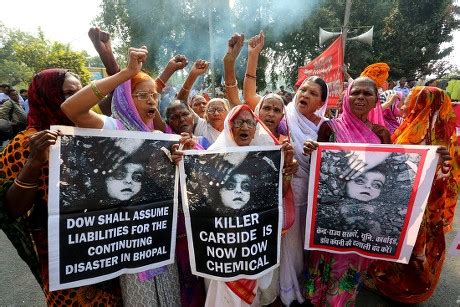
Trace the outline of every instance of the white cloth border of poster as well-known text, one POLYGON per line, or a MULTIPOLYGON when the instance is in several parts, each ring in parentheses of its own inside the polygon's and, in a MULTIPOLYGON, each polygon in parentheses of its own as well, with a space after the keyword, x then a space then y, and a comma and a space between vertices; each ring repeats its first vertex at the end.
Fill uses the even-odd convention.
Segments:
POLYGON ((325 149, 334 150, 345 150, 373 152, 386 152, 391 153, 395 152, 402 153, 418 153, 422 155, 422 159, 423 168, 417 170, 416 181, 413 186, 412 193, 416 194, 413 200, 414 194, 410 195, 413 202, 413 210, 406 229, 406 235, 399 249, 398 257, 391 256, 385 257, 377 257, 366 255, 362 252, 352 251, 335 251, 327 250, 326 252, 342 254, 356 254, 368 258, 397 262, 407 264, 410 259, 411 253, 416 241, 418 233, 430 192, 438 161, 437 146, 417 145, 371 144, 337 143, 326 143, 318 142, 318 148, 311 155, 308 197, 308 205, 307 210, 304 249, 309 250, 317 250, 326 251, 324 248, 319 248, 311 247, 311 225, 314 200, 317 200, 318 188, 317 175, 319 175, 321 156, 320 152, 325 149))
MULTIPOLYGON (((59 137, 54 145, 50 146, 49 159, 49 179, 48 202, 48 242, 57 242, 57 244, 49 244, 48 248, 49 274, 49 283, 50 291, 76 287, 93 284, 112 279, 126 273, 138 273, 153 268, 151 264, 133 269, 124 269, 95 278, 84 279, 76 282, 64 283, 59 282, 60 271, 59 264, 60 255, 59 250, 59 216, 60 212, 59 205, 60 159, 61 138, 59 137)), ((144 132, 120 130, 94 129, 55 125, 50 127, 50 130, 59 130, 63 135, 94 136, 100 136, 136 139, 145 139, 169 141, 179 141, 181 136, 161 133, 144 132)), ((171 258, 160 263, 156 263, 154 267, 161 267, 173 263, 175 258, 175 252, 178 206, 178 183, 179 169, 177 166, 175 173, 172 228, 173 232, 171 243, 171 258)))
MULTIPOLYGON (((192 274, 202 277, 218 281, 229 282, 245 278, 250 279, 257 279, 278 268, 280 264, 281 242, 281 234, 283 223, 284 214, 283 213, 283 197, 282 193, 283 181, 282 173, 280 170, 279 183, 279 187, 280 191, 279 196, 279 203, 278 210, 279 214, 278 219, 278 225, 279 233, 277 251, 277 264, 255 275, 248 276, 250 275, 243 274, 230 278, 217 277, 197 272, 195 264, 195 254, 191 237, 190 212, 188 206, 188 201, 186 185, 186 179, 184 162, 182 159, 179 165, 180 173, 182 203, 185 220, 186 231, 188 240, 187 241, 189 252, 190 263, 192 274)), ((274 145, 272 146, 251 146, 231 147, 219 150, 188 150, 184 151, 184 155, 203 155, 223 153, 259 151, 269 151, 281 149, 281 145, 274 145)), ((280 161, 281 171, 284 164, 284 155, 282 151, 280 161)))

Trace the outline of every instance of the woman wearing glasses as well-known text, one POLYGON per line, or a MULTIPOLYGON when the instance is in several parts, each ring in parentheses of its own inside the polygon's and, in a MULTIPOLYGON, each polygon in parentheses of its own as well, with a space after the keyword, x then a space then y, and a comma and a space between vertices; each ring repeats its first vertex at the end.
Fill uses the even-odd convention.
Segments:
MULTIPOLYGON (((159 96, 154 80, 149 76, 141 71, 142 65, 148 54, 147 48, 143 47, 138 49, 130 47, 127 67, 119 72, 102 80, 94 81, 79 92, 77 96, 68 98, 61 106, 65 114, 79 127, 102 129, 111 129, 141 131, 164 131, 166 125, 162 120, 157 109, 159 96), (90 109, 102 97, 113 90, 112 111, 112 116, 110 117, 94 113, 90 109)), ((148 306, 195 306, 199 306, 204 299, 204 288, 203 281, 191 275, 187 252, 176 252, 176 263, 154 270, 149 270, 147 275, 152 277, 142 283, 137 274, 125 274, 120 277, 124 306, 135 306, 140 304, 148 306)), ((186 250, 186 243, 177 241, 176 250, 186 250)), ((134 175, 135 170, 133 164, 130 168, 134 175)), ((127 192, 132 194, 134 190, 127 192)))

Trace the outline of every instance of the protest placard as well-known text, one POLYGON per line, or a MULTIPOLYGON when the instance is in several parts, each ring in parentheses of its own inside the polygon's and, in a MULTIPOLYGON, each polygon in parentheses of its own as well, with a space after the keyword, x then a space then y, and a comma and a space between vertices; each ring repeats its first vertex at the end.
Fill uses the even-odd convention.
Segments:
POLYGON ((178 141, 178 136, 140 132, 86 129, 58 126, 52 129, 59 129, 64 134, 50 150, 49 203, 48 225, 50 290, 56 290, 96 283, 119 276, 124 273, 136 273, 170 264, 174 261, 176 231, 177 203, 174 193, 178 180, 176 168, 163 151, 178 141))
POLYGON ((416 239, 436 169, 437 159, 436 146, 390 145, 340 144, 320 143, 318 150, 312 154, 309 187, 309 200, 307 215, 305 249, 319 250, 337 253, 355 253, 365 257, 407 263, 416 239))
POLYGON ((237 147, 224 151, 187 151, 180 166, 183 207, 185 216, 192 273, 199 276, 222 281, 232 281, 242 278, 257 278, 273 270, 279 265, 282 218, 282 176, 280 171, 283 164, 283 158, 278 146, 268 146, 266 147, 237 147))

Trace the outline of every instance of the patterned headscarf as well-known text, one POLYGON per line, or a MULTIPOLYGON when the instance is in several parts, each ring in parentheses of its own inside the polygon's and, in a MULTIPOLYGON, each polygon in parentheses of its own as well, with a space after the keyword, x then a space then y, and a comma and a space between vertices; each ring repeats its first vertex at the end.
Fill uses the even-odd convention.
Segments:
MULTIPOLYGON (((450 162, 451 170, 447 174, 435 177, 431 194, 435 193, 436 197, 429 197, 435 201, 440 203, 434 207, 439 209, 443 209, 444 229, 446 232, 451 230, 454 216, 454 211, 456 206, 460 183, 460 150, 457 141, 456 128, 455 124, 456 116, 453 110, 451 100, 446 92, 436 87, 424 86, 418 86, 412 89, 407 108, 407 116, 403 122, 393 135, 391 140, 396 144, 420 144, 445 146, 449 151, 452 161, 450 162)), ((438 174, 442 170, 442 166, 438 166, 438 174)))
POLYGON ((382 88, 386 80, 388 79, 389 75, 390 67, 385 63, 375 63, 366 67, 363 71, 360 76, 363 77, 367 77, 373 80, 376 84, 378 88, 382 88))
POLYGON ((63 89, 62 89, 67 70, 63 69, 48 69, 42 71, 35 75, 29 88, 28 93, 29 108, 30 108, 28 116, 28 126, 40 130, 49 129, 50 125, 63 125, 74 126, 73 122, 64 114, 60 107, 65 100, 63 89))
MULTIPOLYGON (((351 90, 358 78, 351 82, 343 99, 343 111, 338 118, 330 120, 329 123, 336 136, 337 142, 350 143, 381 143, 379 138, 372 130, 368 128, 366 124, 355 116, 351 110, 349 97, 351 90)), ((383 119, 381 105, 379 102, 379 95, 375 95, 377 100, 374 111, 380 115, 373 118, 381 118, 383 119)), ((371 118, 367 119, 372 123, 382 125, 382 123, 371 118)))
POLYGON ((116 119, 123 125, 123 129, 133 131, 144 131, 149 132, 154 130, 153 123, 151 126, 147 126, 142 120, 138 112, 131 94, 133 89, 141 82, 146 81, 153 80, 150 76, 140 71, 136 76, 120 85, 115 89, 112 100, 112 116, 116 119))

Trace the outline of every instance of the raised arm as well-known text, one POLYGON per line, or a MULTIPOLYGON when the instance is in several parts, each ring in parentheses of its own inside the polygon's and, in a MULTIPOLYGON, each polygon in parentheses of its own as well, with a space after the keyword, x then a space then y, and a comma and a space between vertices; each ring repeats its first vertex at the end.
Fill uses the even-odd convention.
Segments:
POLYGON ((224 63, 224 77, 227 97, 232 107, 242 104, 239 97, 238 86, 235 71, 235 63, 238 56, 244 43, 244 34, 235 33, 228 41, 228 47, 227 52, 223 59, 224 63))
POLYGON ((182 69, 187 66, 188 62, 188 59, 183 55, 175 55, 175 56, 171 58, 159 77, 157 77, 155 81, 156 85, 157 93, 161 93, 166 86, 166 83, 175 72, 182 69))
POLYGON ((259 55, 264 45, 264 35, 262 31, 261 33, 251 38, 248 45, 248 56, 246 72, 243 85, 243 95, 244 99, 249 106, 254 110, 257 105, 262 97, 256 93, 256 73, 258 62, 259 55))
POLYGON ((144 47, 139 49, 135 48, 129 48, 129 57, 127 67, 114 75, 97 81, 94 81, 67 99, 61 106, 62 111, 79 127, 92 128, 99 129, 103 127, 104 121, 102 116, 90 110, 103 96, 112 91, 119 85, 133 77, 140 71, 148 53, 147 49, 144 47))
MULTIPOLYGON (((119 66, 114 56, 111 44, 111 39, 110 34, 96 27, 94 28, 90 28, 88 32, 88 36, 92 42, 95 49, 98 53, 101 60, 102 61, 108 75, 110 76, 120 71, 119 66)), ((98 104, 103 114, 110 116, 111 114, 111 107, 112 93, 111 93, 98 102, 98 104)))
POLYGON ((197 59, 193 65, 191 70, 188 75, 183 85, 178 94, 177 99, 183 101, 187 101, 188 96, 191 89, 197 78, 208 70, 209 64, 206 60, 197 59))

